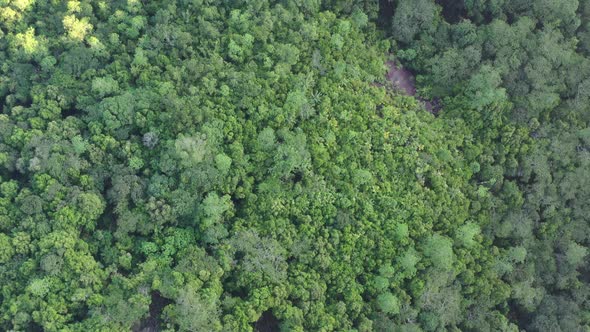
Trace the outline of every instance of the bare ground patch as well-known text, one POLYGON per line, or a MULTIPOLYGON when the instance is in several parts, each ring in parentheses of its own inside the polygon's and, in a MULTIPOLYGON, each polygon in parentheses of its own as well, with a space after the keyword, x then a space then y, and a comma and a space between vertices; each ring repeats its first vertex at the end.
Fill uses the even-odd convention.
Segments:
MULTIPOLYGON (((392 88, 395 90, 401 91, 410 96, 416 96, 416 84, 414 75, 408 70, 399 66, 393 61, 387 61, 386 63, 388 70, 386 76, 387 80, 392 84, 392 88)), ((426 110, 431 113, 436 115, 441 109, 440 100, 437 99, 433 100, 427 100, 418 96, 416 99, 423 103, 426 110)))

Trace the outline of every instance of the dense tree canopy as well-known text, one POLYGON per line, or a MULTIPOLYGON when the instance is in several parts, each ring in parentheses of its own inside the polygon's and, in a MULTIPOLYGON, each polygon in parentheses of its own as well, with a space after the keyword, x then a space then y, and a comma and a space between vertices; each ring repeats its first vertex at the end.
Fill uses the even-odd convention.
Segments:
POLYGON ((265 324, 284 331, 584 331, 590 328, 589 246, 590 156, 590 1, 583 1, 285 0, 78 1, 0 0, 0 330, 89 331, 251 331, 265 324), (416 73, 417 97, 395 89, 385 76, 393 62, 416 73), (428 111, 433 104, 442 106, 437 116, 428 111))

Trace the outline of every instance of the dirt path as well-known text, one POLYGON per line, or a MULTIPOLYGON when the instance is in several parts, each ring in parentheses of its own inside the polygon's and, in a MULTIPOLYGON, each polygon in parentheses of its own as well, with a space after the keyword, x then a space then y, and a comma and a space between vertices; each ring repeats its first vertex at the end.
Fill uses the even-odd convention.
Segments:
MULTIPOLYGON (((411 97, 416 95, 415 79, 413 74, 408 70, 398 66, 394 61, 387 61, 386 64, 388 68, 386 76, 388 81, 391 82, 393 89, 402 91, 411 97)), ((440 102, 437 100, 426 100, 417 96, 417 100, 421 101, 424 105, 425 109, 429 112, 436 115, 441 110, 440 102)))

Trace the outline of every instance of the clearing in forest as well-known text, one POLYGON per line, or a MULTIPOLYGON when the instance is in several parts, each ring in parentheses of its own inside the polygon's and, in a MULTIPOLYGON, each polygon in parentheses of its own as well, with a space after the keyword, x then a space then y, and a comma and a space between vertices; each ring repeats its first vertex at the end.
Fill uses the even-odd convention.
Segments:
MULTIPOLYGON (((410 71, 399 66, 393 61, 387 61, 386 63, 388 70, 386 75, 387 79, 392 85, 395 90, 403 91, 405 93, 410 96, 416 96, 415 77, 410 71)), ((439 111, 441 107, 438 100, 427 100, 420 97, 416 98, 423 103, 426 110, 431 113, 436 115, 439 111)))

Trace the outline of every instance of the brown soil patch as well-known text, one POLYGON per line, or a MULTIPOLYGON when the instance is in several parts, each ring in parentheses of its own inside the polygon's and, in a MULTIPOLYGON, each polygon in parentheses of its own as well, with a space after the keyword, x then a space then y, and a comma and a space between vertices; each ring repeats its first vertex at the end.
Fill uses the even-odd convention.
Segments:
POLYGON ((394 89, 404 91, 407 95, 413 96, 416 94, 415 81, 414 77, 411 72, 403 68, 397 66, 394 61, 387 61, 386 66, 387 64, 388 69, 387 76, 387 80, 391 82, 394 89))
MULTIPOLYGON (((415 78, 413 74, 408 70, 398 66, 394 61, 387 61, 386 64, 388 68, 386 76, 388 81, 391 82, 393 89, 401 91, 410 96, 416 96, 415 78)), ((428 100, 418 97, 417 96, 417 100, 421 101, 427 111, 431 113, 436 115, 440 111, 441 107, 439 100, 428 100)))

